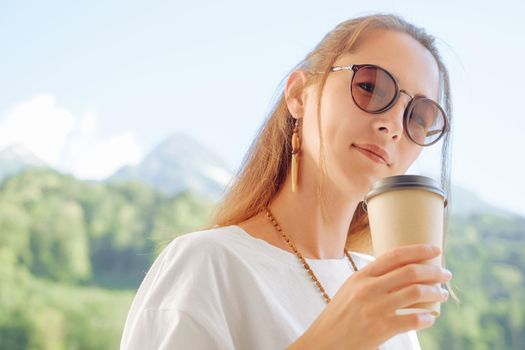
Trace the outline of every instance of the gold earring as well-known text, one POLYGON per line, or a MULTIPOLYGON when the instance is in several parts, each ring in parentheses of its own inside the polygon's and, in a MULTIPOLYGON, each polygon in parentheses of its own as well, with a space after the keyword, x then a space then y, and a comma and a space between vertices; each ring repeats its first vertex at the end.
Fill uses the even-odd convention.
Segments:
POLYGON ((291 166, 292 186, 292 192, 296 192, 298 176, 298 171, 300 151, 301 142, 299 134, 299 121, 300 120, 296 119, 291 141, 292 147, 292 162, 291 166))

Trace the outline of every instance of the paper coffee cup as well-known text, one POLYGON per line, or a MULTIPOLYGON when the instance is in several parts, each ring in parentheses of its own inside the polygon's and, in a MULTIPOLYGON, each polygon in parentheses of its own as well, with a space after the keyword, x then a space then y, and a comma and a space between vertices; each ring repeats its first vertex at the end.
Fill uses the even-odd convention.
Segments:
MULTIPOLYGON (((447 204, 445 193, 436 181, 425 176, 409 175, 386 177, 374 183, 364 200, 368 214, 374 254, 377 257, 399 246, 422 243, 431 244, 443 248, 443 232, 444 210, 447 204)), ((417 303, 396 311, 396 314, 407 314, 423 312, 430 312, 436 317, 440 315, 440 302, 432 302, 428 303, 417 303)), ((422 263, 442 266, 442 255, 422 263)))

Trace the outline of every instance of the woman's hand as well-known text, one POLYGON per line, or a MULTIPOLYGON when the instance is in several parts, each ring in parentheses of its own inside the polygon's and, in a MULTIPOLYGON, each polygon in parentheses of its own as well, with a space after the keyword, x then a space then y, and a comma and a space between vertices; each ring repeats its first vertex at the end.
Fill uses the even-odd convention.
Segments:
POLYGON ((396 315, 395 310, 420 302, 442 302, 448 300, 448 292, 440 287, 428 285, 447 282, 453 276, 440 267, 423 264, 422 262, 436 257, 442 252, 439 248, 423 244, 398 247, 384 254, 348 278, 334 296, 331 301, 302 336, 288 348, 291 349, 308 349, 312 347, 316 349, 376 349, 388 339, 400 333, 430 327, 436 319, 429 314, 396 315))

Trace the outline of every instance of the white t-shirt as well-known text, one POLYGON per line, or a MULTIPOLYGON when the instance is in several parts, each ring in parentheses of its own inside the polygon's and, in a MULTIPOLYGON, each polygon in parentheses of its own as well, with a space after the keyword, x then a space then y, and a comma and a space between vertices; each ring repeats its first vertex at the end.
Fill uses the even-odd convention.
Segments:
MULTIPOLYGON (((250 235, 239 226, 234 225, 185 234, 177 237, 158 256, 143 280, 129 310, 121 342, 121 349, 131 350, 168 349, 229 349, 270 350, 286 348, 305 332, 326 305, 321 293, 295 255, 250 235)), ((343 283, 353 272, 350 262, 346 257, 340 259, 305 259, 308 263, 331 299, 343 283)), ((410 331, 391 338, 381 346, 381 350, 420 350, 416 332, 410 331)), ((375 258, 362 253, 350 252, 359 270, 375 258)))

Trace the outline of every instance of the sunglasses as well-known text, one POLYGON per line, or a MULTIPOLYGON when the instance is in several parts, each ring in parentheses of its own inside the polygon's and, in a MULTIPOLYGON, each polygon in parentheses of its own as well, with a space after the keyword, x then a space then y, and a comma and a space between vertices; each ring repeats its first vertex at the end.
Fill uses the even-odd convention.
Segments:
POLYGON ((443 108, 436 102, 428 98, 419 96, 412 96, 402 89, 400 89, 396 80, 391 73, 378 66, 370 64, 360 64, 362 65, 338 66, 331 67, 331 72, 345 70, 349 70, 353 71, 353 75, 350 85, 350 90, 353 100, 358 107, 362 110, 370 113, 377 114, 387 111, 396 103, 402 93, 406 94, 411 99, 404 112, 403 121, 404 129, 411 141, 421 146, 429 146, 439 141, 450 128, 447 116, 443 108))

